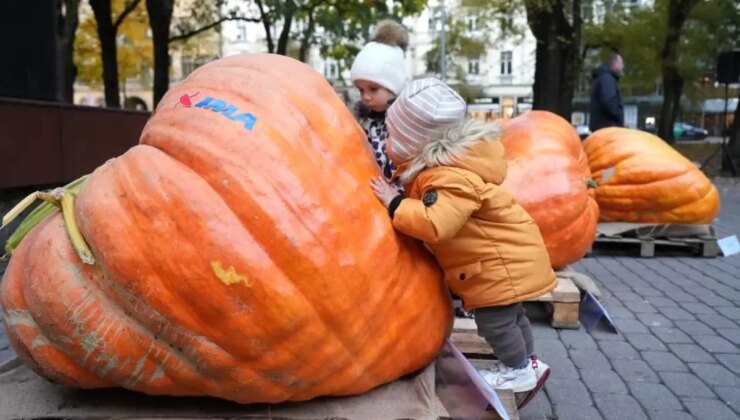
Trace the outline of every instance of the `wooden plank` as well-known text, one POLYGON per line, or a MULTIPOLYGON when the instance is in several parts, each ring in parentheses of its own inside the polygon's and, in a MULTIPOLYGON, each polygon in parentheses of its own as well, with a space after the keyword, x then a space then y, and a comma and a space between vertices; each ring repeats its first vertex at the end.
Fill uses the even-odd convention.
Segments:
POLYGON ((594 255, 638 255, 644 258, 651 258, 657 255, 689 255, 710 258, 716 257, 720 252, 715 238, 706 236, 692 237, 679 237, 671 236, 659 238, 643 237, 638 238, 628 237, 598 237, 593 244, 589 254, 594 255))
POLYGON ((715 236, 714 230, 711 224, 690 224, 672 223, 664 224, 612 222, 603 222, 598 224, 597 231, 597 236, 621 237, 619 236, 632 237, 637 236, 655 238, 660 238, 668 236, 681 237, 695 237, 704 235, 715 236))
POLYGON ((599 223, 599 232, 589 254, 613 255, 625 253, 636 253, 638 249, 630 247, 639 243, 639 255, 643 257, 652 257, 656 255, 676 255, 687 254, 709 258, 716 257, 719 253, 714 230, 711 225, 680 224, 640 224, 618 223, 599 223))
POLYGON ((460 318, 456 317, 454 321, 453 332, 468 332, 477 333, 477 326, 474 319, 466 318, 460 318))
MULTIPOLYGON (((519 413, 516 407, 517 405, 517 395, 509 390, 496 390, 496 392, 503 405, 505 410, 506 410, 510 420, 520 420, 519 413)), ((453 419, 437 396, 435 396, 435 405, 439 420, 453 420, 453 419)), ((489 406, 482 415, 481 420, 501 420, 502 418, 498 414, 493 407, 489 406)))
POLYGON ((579 315, 580 317, 580 303, 568 303, 557 302, 553 303, 553 310, 552 319, 551 323, 553 327, 558 328, 576 329, 580 328, 579 315))
POLYGON ((718 256, 721 251, 716 238, 712 238, 703 240, 702 253, 701 257, 710 258, 714 258, 718 256))
MULTIPOLYGON (((525 397, 525 394, 515 394, 510 390, 496 390, 496 392, 511 420, 519 419, 519 413, 517 407, 518 403, 525 397)), ((492 360, 470 359, 470 362, 476 370, 489 369, 492 367, 494 362, 492 360)), ((482 419, 500 419, 500 418, 492 407, 489 407, 482 419)))
POLYGON ((474 333, 466 332, 453 332, 450 338, 451 342, 468 358, 488 359, 493 359, 494 357, 492 348, 483 338, 474 333))
MULTIPOLYGON (((551 325, 556 328, 563 328, 576 329, 580 327, 579 318, 579 312, 581 295, 579 289, 566 271, 558 275, 558 284, 553 291, 531 301, 540 302, 550 305, 552 310, 551 325)), ((467 357, 493 358, 493 352, 484 338, 477 336, 477 328, 474 319, 464 318, 455 318, 451 340, 467 357)))
POLYGON ((580 291, 571 279, 567 277, 562 277, 558 276, 558 284, 554 290, 533 300, 533 301, 544 302, 580 302, 580 291))
POLYGON ((651 258, 655 256, 655 241, 648 239, 644 239, 640 244, 640 257, 647 258, 651 258))
MULTIPOLYGON (((517 400, 516 395, 510 390, 505 391, 503 390, 495 390, 502 404, 508 415, 510 420, 520 420, 519 412, 517 408, 517 400)), ((501 420, 501 418, 495 410, 490 405, 481 418, 481 420, 501 420)))

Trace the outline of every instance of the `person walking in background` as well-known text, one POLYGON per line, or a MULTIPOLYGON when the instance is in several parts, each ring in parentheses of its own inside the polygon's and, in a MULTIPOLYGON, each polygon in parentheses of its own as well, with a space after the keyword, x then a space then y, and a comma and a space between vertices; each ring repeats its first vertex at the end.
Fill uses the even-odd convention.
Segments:
POLYGON ((616 126, 620 127, 624 126, 624 112, 622 98, 618 85, 619 79, 622 76, 624 68, 624 62, 622 56, 617 53, 611 53, 607 61, 594 70, 592 74, 593 80, 590 96, 590 114, 589 127, 592 133, 601 128, 616 126))

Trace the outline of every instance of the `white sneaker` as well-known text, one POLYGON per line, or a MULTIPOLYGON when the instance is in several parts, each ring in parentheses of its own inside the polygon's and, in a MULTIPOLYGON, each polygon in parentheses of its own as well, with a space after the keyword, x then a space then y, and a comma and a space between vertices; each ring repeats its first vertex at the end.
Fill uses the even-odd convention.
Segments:
POLYGON ((536 375, 538 382, 545 376, 545 380, 549 375, 550 371, 550 367, 546 364, 536 357, 538 356, 532 355, 530 359, 531 363, 536 375))
POLYGON ((483 370, 479 371, 484 380, 494 389, 511 390, 515 393, 526 392, 534 389, 537 384, 537 378, 530 359, 526 366, 520 369, 510 368, 500 363, 493 370, 483 370))
MULTIPOLYGON (((539 382, 544 375, 546 380, 549 375, 550 371, 550 366, 538 359, 536 355, 531 355, 530 360, 531 364, 535 372, 538 381, 539 382)), ((495 360, 493 364, 488 370, 492 372, 498 372, 501 366, 505 367, 501 361, 495 360)))
POLYGON ((536 376, 537 380, 536 386, 522 397, 518 399, 517 408, 520 409, 527 405, 543 387, 550 374, 550 369, 548 365, 541 361, 534 355, 531 355, 530 361, 536 376))

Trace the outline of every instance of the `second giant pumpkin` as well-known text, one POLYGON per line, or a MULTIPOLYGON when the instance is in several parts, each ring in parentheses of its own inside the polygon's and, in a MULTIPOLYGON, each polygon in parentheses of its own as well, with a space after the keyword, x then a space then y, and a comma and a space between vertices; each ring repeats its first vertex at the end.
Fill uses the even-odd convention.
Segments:
POLYGON ((2 314, 11 343, 22 360, 40 374, 58 383, 84 388, 123 387, 150 394, 214 396, 245 403, 311 399, 318 396, 358 394, 421 368, 431 361, 451 329, 451 301, 436 264, 419 244, 394 233, 386 210, 376 201, 367 182, 379 173, 360 127, 323 77, 298 61, 275 55, 258 54, 224 58, 201 67, 167 93, 145 128, 139 145, 95 170, 78 195, 73 212, 96 260, 94 265, 83 264, 71 246, 60 213, 53 214, 30 232, 13 255, 1 285, 2 314))
POLYGON ((599 185, 596 191, 596 198, 601 209, 601 220, 607 222, 662 223, 686 223, 695 224, 710 223, 718 213, 720 204, 718 191, 709 179, 690 161, 658 137, 642 131, 624 128, 608 128, 594 132, 584 143, 594 177, 599 185))
POLYGON ((577 133, 569 123, 555 114, 545 111, 530 111, 504 124, 502 141, 507 153, 508 173, 503 186, 509 189, 517 200, 531 215, 539 227, 548 250, 553 268, 561 268, 580 259, 587 253, 595 238, 599 210, 595 200, 593 191, 588 185, 591 178, 591 173, 577 133))

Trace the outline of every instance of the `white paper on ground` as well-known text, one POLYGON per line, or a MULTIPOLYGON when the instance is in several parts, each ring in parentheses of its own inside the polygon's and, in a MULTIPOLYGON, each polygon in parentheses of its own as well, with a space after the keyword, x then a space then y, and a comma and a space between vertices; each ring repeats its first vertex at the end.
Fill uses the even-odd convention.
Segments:
POLYGON ((736 235, 732 235, 718 240, 717 242, 724 256, 727 257, 740 253, 740 243, 736 235))

